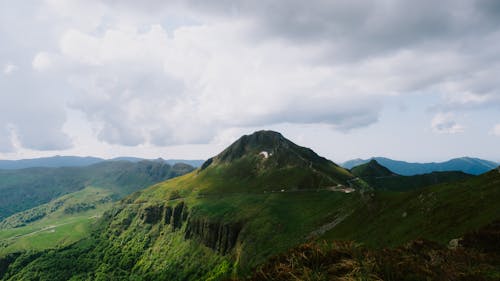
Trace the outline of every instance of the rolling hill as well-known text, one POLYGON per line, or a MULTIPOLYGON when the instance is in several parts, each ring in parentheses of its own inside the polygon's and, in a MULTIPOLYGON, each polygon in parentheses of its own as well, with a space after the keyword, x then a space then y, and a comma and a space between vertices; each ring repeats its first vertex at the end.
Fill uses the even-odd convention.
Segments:
MULTIPOLYGON (((29 169, 7 172, 11 177, 13 173, 17 176, 11 179, 11 184, 21 177, 30 179, 32 184, 38 180, 40 197, 44 198, 44 192, 55 190, 51 183, 55 182, 60 184, 55 186, 58 192, 67 194, 55 198, 48 202, 14 214, 0 221, 0 255, 23 250, 40 250, 68 245, 88 235, 91 225, 120 198, 148 185, 192 171, 192 167, 182 164, 171 166, 162 162, 141 161, 136 163, 115 161, 98 163, 93 166, 77 168, 52 169, 48 168, 29 169), (74 176, 73 181, 67 180, 74 176)), ((17 182, 20 194, 30 193, 23 186, 31 182, 27 182, 17 182)), ((16 204, 15 200, 9 204, 16 204)), ((36 198, 37 194, 31 194, 36 198)), ((14 193, 13 199, 17 198, 14 193)))
POLYGON ((352 174, 360 178, 378 190, 407 191, 427 186, 443 183, 449 183, 457 181, 460 181, 472 178, 474 176, 458 171, 434 172, 426 174, 422 174, 410 176, 403 176, 392 172, 385 167, 379 164, 376 160, 372 159, 368 163, 362 164, 351 169, 352 174))
POLYGON ((135 163, 124 161, 105 161, 90 166, 80 167, 46 168, 33 168, 14 170, 0 170, 0 191, 3 195, 0 199, 0 220, 14 214, 49 202, 63 195, 80 190, 88 186, 96 186, 107 189, 121 196, 127 195, 134 191, 148 186, 154 183, 189 172, 194 168, 184 164, 178 164, 173 166, 163 163, 151 161, 143 161, 135 163))
POLYGON ((495 201, 500 190, 500 174, 497 170, 456 183, 444 183, 407 192, 397 192, 378 190, 339 166, 308 149, 294 144, 278 133, 270 131, 260 131, 241 138, 219 154, 206 161, 201 168, 185 175, 159 183, 134 193, 116 203, 97 223, 92 235, 64 248, 44 251, 11 253, 0 259, 0 277, 4 280, 217 280, 251 277, 256 267, 265 263, 270 258, 308 241, 356 240, 372 248, 400 246, 418 237, 424 237, 445 244, 469 231, 485 225, 498 218, 499 208, 495 201))
POLYGON ((114 280, 130 279, 147 280, 197 280, 244 274, 271 255, 284 251, 291 246, 303 242, 324 232, 355 209, 364 200, 360 192, 345 193, 341 190, 332 191, 331 186, 337 187, 351 185, 361 190, 367 187, 360 181, 349 183, 354 177, 346 170, 306 148, 298 146, 277 133, 268 131, 260 131, 248 136, 244 136, 218 155, 210 159, 197 171, 156 185, 125 198, 103 217, 99 230, 91 237, 60 251, 43 254, 35 259, 30 254, 22 254, 17 260, 30 260, 29 265, 6 279, 28 278, 42 267, 51 266, 44 278, 55 280, 64 280, 71 276, 77 278, 98 280, 100 276, 113 276, 114 280), (66 270, 68 253, 78 260, 79 267, 66 270))
POLYGON ((120 161, 138 162, 145 161, 157 161, 164 162, 170 165, 174 165, 178 163, 185 164, 195 167, 200 167, 205 160, 169 159, 165 160, 161 158, 155 159, 147 159, 136 157, 118 157, 110 159, 105 159, 96 157, 62 156, 54 156, 52 157, 46 157, 29 159, 11 160, 0 160, 0 170, 13 170, 31 168, 51 168, 74 167, 80 167, 87 166, 107 161, 113 162, 120 161))
POLYGON ((424 238, 446 244, 452 239, 457 238, 469 231, 482 227, 500 218, 500 207, 497 203, 497 198, 500 198, 500 169, 495 169, 487 173, 464 180, 438 184, 406 192, 399 192, 377 191, 370 204, 365 204, 333 229, 325 234, 324 239, 346 239, 355 240, 373 246, 396 246, 411 240, 419 238, 424 238))
POLYGON ((54 168, 61 167, 79 167, 86 166, 98 163, 104 161, 104 159, 93 157, 64 156, 54 156, 52 157, 45 157, 32 159, 10 160, 0 160, 0 170, 6 170, 21 169, 37 167, 50 167, 54 168))
POLYGON ((477 158, 465 157, 452 159, 445 162, 435 163, 412 163, 394 160, 382 157, 374 157, 366 160, 360 159, 355 159, 343 163, 342 166, 348 169, 352 169, 354 167, 368 162, 373 159, 385 167, 398 174, 408 176, 435 172, 452 171, 461 171, 468 174, 478 175, 489 171, 497 167, 499 164, 494 162, 477 158))
POLYGON ((89 186, 83 189, 60 197, 50 202, 22 212, 14 214, 0 222, 0 256, 14 252, 25 251, 41 250, 66 246, 71 244, 87 236, 92 226, 105 211, 109 209, 117 198, 117 195, 106 189, 89 186))

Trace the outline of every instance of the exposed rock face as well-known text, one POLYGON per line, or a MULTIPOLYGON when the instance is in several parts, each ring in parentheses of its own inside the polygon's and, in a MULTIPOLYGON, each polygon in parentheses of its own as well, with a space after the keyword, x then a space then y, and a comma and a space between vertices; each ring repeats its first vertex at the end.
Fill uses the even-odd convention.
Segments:
POLYGON ((171 225, 173 231, 181 229, 183 223, 187 221, 187 225, 184 234, 185 239, 197 239, 206 246, 221 254, 225 254, 231 251, 236 245, 243 224, 238 222, 229 223, 218 221, 212 221, 205 219, 190 219, 187 206, 184 202, 180 202, 174 206, 156 205, 146 206, 140 213, 140 217, 143 222, 147 224, 157 224, 163 220, 165 225, 171 225))
POLYGON ((204 220, 189 220, 186 228, 185 235, 185 239, 191 239, 193 238, 198 239, 206 246, 222 254, 226 254, 232 250, 236 244, 240 232, 242 228, 242 223, 227 223, 204 220))
POLYGON ((158 223, 163 220, 166 225, 172 225, 173 230, 181 229, 183 222, 187 221, 188 215, 188 211, 187 207, 184 202, 179 202, 175 207, 160 205, 154 205, 145 207, 141 212, 141 216, 140 217, 143 222, 149 224, 154 224, 158 223))
POLYGON ((166 206, 165 208, 165 212, 164 221, 166 225, 170 224, 171 219, 173 211, 172 207, 168 206, 166 206))
POLYGON ((172 226, 174 230, 178 229, 182 226, 183 218, 187 218, 187 209, 185 206, 184 202, 181 202, 174 207, 172 216, 171 220, 172 226), (183 214, 184 212, 184 216, 183 214))
POLYGON ((150 224, 154 224, 160 221, 163 215, 163 210, 164 206, 162 205, 155 205, 151 206, 145 207, 141 215, 141 219, 146 223, 150 224))

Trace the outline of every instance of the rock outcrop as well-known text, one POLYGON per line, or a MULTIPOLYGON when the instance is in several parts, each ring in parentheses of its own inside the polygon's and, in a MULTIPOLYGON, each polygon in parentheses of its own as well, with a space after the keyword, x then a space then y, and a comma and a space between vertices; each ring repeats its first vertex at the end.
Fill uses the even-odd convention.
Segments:
POLYGON ((171 221, 172 226, 174 230, 181 228, 182 224, 185 219, 184 218, 188 219, 187 218, 187 208, 184 202, 181 202, 174 207, 172 216, 171 221))
POLYGON ((174 206, 175 207, 160 205, 156 205, 148 206, 143 209, 141 213, 141 219, 144 223, 149 224, 156 224, 162 221, 167 225, 171 225, 174 230, 181 229, 183 222, 187 221, 188 215, 188 208, 184 202, 181 202, 174 206))
POLYGON ((143 211, 141 215, 141 219, 142 219, 144 223, 150 224, 154 224, 159 222, 161 219, 163 215, 163 211, 164 207, 163 205, 153 205, 147 207, 143 209, 143 211))
POLYGON ((171 226, 171 231, 176 231, 182 228, 183 224, 187 222, 184 232, 184 239, 198 239, 202 244, 223 255, 229 253, 236 245, 238 238, 243 226, 241 222, 225 222, 199 218, 190 218, 187 206, 184 202, 179 202, 176 206, 155 205, 151 205, 143 208, 140 212, 140 219, 146 224, 157 224, 163 221, 164 227, 171 226))
POLYGON ((242 227, 242 223, 226 223, 218 221, 214 221, 197 219, 189 220, 185 232, 185 239, 198 239, 206 246, 222 254, 225 254, 231 251, 236 245, 242 227))
POLYGON ((172 207, 168 206, 166 206, 165 209, 164 223, 168 225, 170 224, 171 219, 173 211, 172 207))

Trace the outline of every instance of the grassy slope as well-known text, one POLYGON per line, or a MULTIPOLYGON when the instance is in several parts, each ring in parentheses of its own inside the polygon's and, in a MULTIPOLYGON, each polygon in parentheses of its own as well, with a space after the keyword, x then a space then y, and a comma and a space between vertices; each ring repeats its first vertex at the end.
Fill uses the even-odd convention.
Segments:
POLYGON ((461 182, 446 183, 404 193, 388 192, 377 192, 371 203, 365 205, 331 231, 325 234, 324 238, 329 240, 336 239, 351 239, 362 242, 375 247, 399 245, 407 241, 421 237, 445 243, 452 239, 460 236, 467 231, 485 225, 500 217, 500 208, 497 201, 500 196, 500 174, 497 169, 480 176, 461 182))
MULTIPOLYGON (((233 222, 245 221, 246 225, 241 234, 244 241, 246 236, 254 242, 242 244, 240 249, 242 254, 238 257, 244 266, 252 265, 261 261, 270 254, 281 251, 290 246, 305 240, 306 236, 321 226, 334 220, 338 217, 346 214, 355 209, 360 202, 360 197, 359 193, 347 194, 337 192, 308 190, 277 192, 270 192, 257 189, 252 186, 238 186, 230 181, 224 184, 217 179, 209 180, 210 171, 205 174, 198 175, 194 173, 153 187, 140 195, 135 202, 159 203, 165 200, 169 194, 176 190, 180 192, 188 206, 192 207, 191 216, 233 222), (215 192, 215 187, 220 185, 221 189, 226 191, 232 188, 233 192, 215 192)), ((280 182, 275 185, 279 187, 287 186, 280 182)), ((274 184, 268 182, 268 186, 274 184)))
MULTIPOLYGON (((279 154, 280 148, 294 147, 289 144, 281 145, 275 150, 268 150, 267 145, 246 146, 252 143, 252 138, 246 138, 212 160, 212 165, 203 165, 204 169, 156 185, 127 197, 103 217, 99 229, 93 236, 65 249, 32 255, 26 253, 17 259, 4 277, 5 281, 35 278, 42 280, 107 280, 215 280, 230 276, 246 276, 251 268, 265 261, 268 257, 313 238, 314 234, 326 239, 356 239, 371 246, 394 245, 422 236, 445 242, 462 234, 467 230, 486 224, 498 216, 498 207, 494 199, 498 197, 500 179, 496 171, 460 184, 441 185, 405 193, 383 192, 357 192, 348 194, 326 190, 329 186, 337 184, 355 184, 350 173, 327 161, 314 156, 304 157, 309 151, 286 151, 279 154), (236 244, 230 252, 223 253, 206 246, 205 242, 217 233, 217 221, 227 226, 242 225, 236 244), (181 202, 186 205, 189 214, 178 230, 163 221, 166 208, 182 206, 181 202), (196 221, 203 222, 203 236, 186 238, 187 226, 196 221), (266 160, 258 155, 260 150, 273 151, 273 156, 266 160), (155 210, 163 210, 160 216, 155 218, 155 210)), ((272 137, 268 143, 273 143, 276 139, 272 137)))
POLYGON ((375 188, 379 190, 400 191, 407 191, 441 183, 448 183, 457 181, 461 181, 472 178, 474 176, 458 171, 436 172, 425 174, 410 176, 404 176, 396 174, 380 164, 375 160, 371 160, 370 162, 352 168, 351 171, 354 175, 361 178, 375 188))
POLYGON ((234 275, 245 275, 256 265, 263 262, 269 257, 308 240, 318 229, 348 215, 361 205, 364 197, 358 192, 348 194, 324 189, 332 185, 345 184, 353 176, 347 171, 306 149, 302 149, 288 142, 282 142, 279 136, 268 143, 278 140, 278 145, 271 147, 251 144, 252 139, 243 141, 241 146, 233 147, 212 160, 213 164, 203 169, 153 186, 130 196, 117 205, 103 220, 103 229, 94 242, 82 241, 70 249, 56 252, 54 257, 48 254, 36 259, 28 266, 11 270, 17 272, 8 278, 27 278, 43 272, 46 279, 61 280, 71 275, 98 280, 103 276, 112 276, 116 280, 166 280, 203 279, 234 275), (187 225, 197 221, 212 224, 221 223, 230 227, 242 225, 235 247, 229 252, 222 253, 204 246, 203 239, 209 239, 217 233, 209 231, 212 226, 207 226, 205 238, 197 237, 185 239, 187 225), (157 206, 175 208, 182 202, 187 206, 190 215, 177 231, 162 221, 149 223, 144 218, 147 209, 157 206), (82 272, 68 270, 58 262, 74 249, 78 249, 79 264, 88 264, 82 272), (259 152, 264 149, 275 152, 268 160, 259 156, 259 152), (50 266, 51 270, 43 271, 50 266))
POLYGON ((330 280, 375 280, 398 281, 433 280, 470 280, 495 281, 500 279, 500 221, 497 221, 476 231, 466 234, 457 244, 455 248, 450 248, 431 241, 423 240, 415 240, 396 248, 374 249, 368 249, 351 241, 337 241, 330 243, 307 243, 289 250, 285 253, 275 256, 257 269, 249 280, 260 281, 279 281, 298 280, 307 281, 330 280))
MULTIPOLYGON (((0 221, 0 256, 15 252, 27 250, 40 250, 65 246, 86 237, 90 233, 92 224, 107 210, 112 206, 112 202, 138 189, 156 182, 190 171, 190 166, 184 165, 177 165, 171 166, 149 161, 144 161, 139 163, 121 162, 108 162, 82 168, 40 169, 29 169, 10 172, 9 176, 2 178, 4 185, 8 180, 17 184, 37 182, 37 179, 53 176, 52 182, 62 183, 55 189, 61 189, 67 192, 77 186, 79 190, 59 197, 49 202, 15 214, 0 221), (70 180, 72 176, 76 177, 70 180)), ((39 184, 41 189, 38 193, 44 190, 54 190, 53 186, 44 186, 50 182, 46 180, 39 184)), ((28 192, 20 184, 21 194, 28 192)))
POLYGON ((144 161, 136 163, 121 161, 114 162, 104 162, 89 166, 83 167, 43 168, 33 168, 17 170, 0 170, 0 191, 3 196, 0 197, 0 220, 14 214, 49 202, 63 195, 77 191, 91 185, 102 187, 108 189, 121 196, 126 195, 157 182, 192 171, 192 167, 185 165, 176 165, 172 166, 152 161, 144 161))
POLYGON ((373 187, 381 190, 396 191, 406 191, 413 190, 424 187, 438 184, 443 183, 447 183, 463 181, 472 178, 473 176, 462 172, 452 171, 450 172, 434 172, 427 174, 418 175, 410 176, 404 176, 396 175, 387 177, 375 178, 371 180, 364 179, 370 183, 373 187))
POLYGON ((23 212, 10 217, 3 221, 0 230, 0 255, 26 250, 40 250, 68 245, 77 241, 84 237, 89 233, 91 226, 104 212, 112 206, 113 193, 105 189, 93 187, 88 187, 84 189, 61 197, 51 202, 23 212), (24 219, 41 212, 46 215, 42 218, 29 223, 23 223, 24 219))
POLYGON ((102 231, 97 237, 86 239, 65 250, 46 253, 40 257, 27 255, 21 256, 7 274, 4 280, 18 280, 22 278, 40 278, 44 280, 94 280, 108 280, 112 275, 114 280, 213 280, 231 276, 247 276, 253 266, 260 264, 269 257, 307 240, 309 234, 340 216, 355 212, 318 240, 354 239, 370 246, 383 246, 400 245, 418 237, 425 237, 444 243, 470 230, 489 223, 498 216, 498 209, 495 199, 499 196, 500 174, 494 171, 463 183, 434 186, 416 191, 403 193, 387 192, 376 193, 374 198, 361 197, 359 193, 346 194, 337 192, 308 190, 291 192, 266 192, 243 186, 241 192, 236 192, 234 183, 228 182, 225 191, 232 187, 233 193, 216 193, 211 185, 221 183, 213 178, 209 180, 210 171, 196 172, 155 185, 124 200, 103 220, 102 231), (144 208, 158 204, 176 206, 182 201, 189 206, 190 218, 203 218, 228 222, 245 221, 237 246, 230 254, 222 255, 202 245, 197 239, 184 239, 184 227, 174 232, 171 227, 162 223, 150 224, 144 222, 140 215, 144 208))

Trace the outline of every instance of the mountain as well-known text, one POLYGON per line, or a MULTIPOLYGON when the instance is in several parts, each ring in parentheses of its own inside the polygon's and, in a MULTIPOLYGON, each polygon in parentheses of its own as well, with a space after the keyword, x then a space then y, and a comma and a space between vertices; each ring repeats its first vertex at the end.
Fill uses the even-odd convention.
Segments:
POLYGON ((448 183, 465 180, 473 177, 474 176, 458 171, 434 172, 410 176, 404 176, 391 172, 389 169, 379 164, 374 158, 368 162, 352 168, 351 170, 352 174, 362 179, 373 187, 379 190, 406 191, 441 183, 448 183))
POLYGON ((269 131, 261 131, 242 137, 218 155, 206 161, 201 168, 189 174, 169 180, 133 194, 120 201, 112 210, 104 215, 94 235, 60 251, 33 256, 28 253, 20 255, 16 264, 26 264, 22 269, 12 267, 5 279, 29 279, 43 271, 42 280, 65 280, 71 277, 83 279, 97 279, 101 276, 111 276, 115 280, 129 279, 142 280, 194 280, 219 279, 226 276, 246 274, 256 265, 265 261, 270 255, 278 253, 319 235, 344 218, 361 204, 366 196, 359 192, 344 192, 347 187, 366 192, 367 186, 360 180, 352 181, 355 177, 348 171, 308 149, 294 144, 278 133, 269 131))
POLYGON ((362 164, 361 164, 352 168, 351 171, 354 175, 363 178, 378 178, 396 176, 396 174, 391 171, 387 168, 379 164, 376 160, 373 159, 366 163, 362 164))
POLYGON ((341 165, 345 168, 350 169, 356 166, 366 163, 373 159, 397 174, 409 176, 434 172, 451 171, 461 171, 468 174, 478 175, 489 171, 497 167, 499 164, 494 162, 477 158, 466 157, 456 158, 445 162, 435 163, 412 163, 394 160, 382 157, 375 157, 366 160, 360 159, 356 159, 345 162, 341 165))
POLYGON ((374 158, 367 159, 363 159, 357 158, 355 159, 349 160, 345 162, 341 163, 341 166, 347 169, 351 169, 354 167, 367 163, 374 158))
MULTIPOLYGON (((440 247, 426 252, 418 243, 410 248, 394 248, 374 256, 361 251, 350 251, 349 246, 358 242, 339 242, 341 254, 327 261, 335 264, 327 271, 361 274, 370 270, 385 270, 373 266, 386 264, 403 269, 413 257, 406 254, 420 254, 434 268, 442 261, 452 257, 432 256, 452 239, 461 237, 467 232, 488 224, 497 219, 500 210, 496 200, 500 194, 500 174, 497 170, 459 182, 440 184, 404 192, 393 192, 374 188, 347 170, 305 148, 291 142, 278 133, 270 131, 260 131, 242 137, 219 154, 209 159, 198 169, 188 174, 159 183, 133 193, 116 203, 97 223, 91 235, 69 246, 53 250, 13 253, 0 258, 0 279, 6 280, 223 280, 249 277, 270 259, 304 243, 315 241, 355 240, 375 249, 382 247, 401 247, 420 237, 437 241, 440 247), (349 267, 360 269, 359 265, 367 266, 366 270, 346 271, 349 267), (389 259, 387 263, 379 263, 376 259, 385 257, 389 259), (360 255, 351 258, 350 253, 360 255)), ((312 254, 308 264, 313 264, 326 250, 312 250, 288 260, 294 266, 312 254)), ((482 258, 476 256, 467 257, 466 264, 474 264, 482 258)), ((328 280, 322 275, 308 275, 311 280, 328 280)), ((365 170, 371 174, 388 173, 384 168, 376 167, 376 173, 365 170)), ((423 279, 422 275, 411 275, 412 280, 423 279)), ((297 276, 278 280, 302 279, 297 276)), ((317 267, 307 273, 315 274, 317 267)))
POLYGON ((124 161, 103 161, 89 166, 79 167, 45 168, 30 168, 15 170, 0 170, 0 191, 3 196, 0 199, 0 220, 17 212, 26 210, 48 202, 63 195, 80 190, 88 186, 96 186, 108 189, 121 196, 127 195, 136 190, 143 188, 160 181, 192 171, 193 167, 183 164, 178 164, 171 166, 165 163, 150 161, 142 161, 135 163, 124 161))
POLYGON ((98 163, 104 161, 104 159, 93 157, 64 156, 55 156, 53 157, 48 157, 31 159, 13 160, 0 160, 0 169, 20 169, 34 167, 77 167, 86 166, 98 163))
POLYGON ((354 177, 347 170, 320 156, 310 149, 296 145, 277 132, 267 131, 258 131, 251 135, 247 135, 242 137, 216 156, 207 160, 201 167, 202 171, 206 170, 204 174, 223 178, 228 184, 220 184, 216 187, 218 192, 228 189, 230 191, 234 190, 235 186, 239 186, 240 192, 243 187, 252 191, 259 190, 282 190, 315 189, 339 184, 348 185, 347 181, 354 177), (233 181, 239 183, 236 185, 229 185, 233 181), (240 184, 243 180, 245 185, 240 184))

